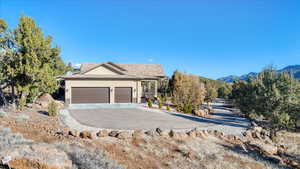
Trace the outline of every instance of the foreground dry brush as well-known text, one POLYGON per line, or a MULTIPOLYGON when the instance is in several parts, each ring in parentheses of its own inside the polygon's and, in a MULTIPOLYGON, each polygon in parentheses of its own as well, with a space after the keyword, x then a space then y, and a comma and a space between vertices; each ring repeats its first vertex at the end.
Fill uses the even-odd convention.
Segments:
MULTIPOLYGON (((17 113, 11 113, 7 116, 0 119, 0 127, 12 129, 1 129, 2 138, 0 142, 0 146, 6 147, 1 149, 1 153, 8 154, 17 158, 10 164, 17 168, 37 168, 41 169, 68 168, 134 168, 143 168, 152 169, 161 168, 172 169, 176 168, 219 169, 232 169, 241 168, 260 169, 283 168, 292 168, 291 164, 286 163, 289 159, 281 158, 282 161, 276 161, 276 157, 282 158, 277 154, 280 147, 276 145, 286 144, 285 151, 288 155, 299 158, 299 134, 290 134, 277 142, 270 144, 275 146, 277 151, 273 151, 272 147, 261 147, 262 149, 255 149, 254 143, 260 140, 254 136, 258 135, 254 130, 248 131, 252 135, 241 139, 235 136, 227 136, 222 133, 214 131, 208 131, 193 130, 186 133, 182 132, 159 130, 155 130, 146 132, 138 130, 130 134, 116 131, 98 133, 95 137, 80 138, 80 132, 71 136, 71 130, 61 127, 56 117, 49 117, 31 110, 29 112, 17 113), (261 152, 264 148, 274 154, 267 156, 261 152), (65 165, 54 165, 57 161, 65 165), (37 157, 32 151, 40 153, 37 157), (19 118, 26 115, 29 118, 19 118), (267 158, 274 156, 274 159, 267 158)), ((259 143, 265 142, 266 139, 261 138, 259 143)), ((293 158, 294 162, 299 162, 299 159, 293 158)), ((260 137, 264 137, 261 133, 260 137)))

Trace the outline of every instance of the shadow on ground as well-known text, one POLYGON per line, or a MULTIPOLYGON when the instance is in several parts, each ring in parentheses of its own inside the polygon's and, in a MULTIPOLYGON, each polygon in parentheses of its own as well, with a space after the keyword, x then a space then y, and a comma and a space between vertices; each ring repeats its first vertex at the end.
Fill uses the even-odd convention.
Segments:
POLYGON ((48 116, 50 114, 46 111, 40 110, 37 112, 40 113, 40 114, 48 116))
POLYGON ((212 117, 210 118, 206 118, 193 116, 182 114, 169 113, 171 114, 171 115, 183 118, 197 122, 206 123, 216 124, 219 125, 237 127, 245 128, 249 128, 248 122, 250 121, 237 115, 231 113, 215 112, 216 113, 211 113, 212 117))
POLYGON ((232 146, 221 144, 219 145, 223 146, 226 150, 235 152, 242 155, 247 156, 250 158, 254 159, 255 161, 259 161, 267 164, 271 164, 275 167, 279 169, 292 169, 291 167, 284 165, 282 165, 278 164, 278 160, 276 163, 276 159, 265 156, 254 150, 249 150, 248 148, 247 153, 241 146, 235 145, 237 146, 232 146))

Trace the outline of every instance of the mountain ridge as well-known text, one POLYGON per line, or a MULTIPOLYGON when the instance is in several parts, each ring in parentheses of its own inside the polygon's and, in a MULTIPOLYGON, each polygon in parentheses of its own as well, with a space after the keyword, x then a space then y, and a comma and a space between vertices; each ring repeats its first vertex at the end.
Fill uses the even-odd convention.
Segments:
MULTIPOLYGON (((253 76, 254 77, 258 75, 258 73, 256 72, 250 72, 250 73, 239 76, 234 75, 230 75, 225 77, 218 78, 217 80, 229 83, 231 83, 235 80, 247 80, 249 76, 253 76)), ((276 70, 279 72, 287 72, 292 75, 293 75, 293 77, 299 80, 300 80, 300 65, 291 65, 287 66, 282 69, 276 70)))

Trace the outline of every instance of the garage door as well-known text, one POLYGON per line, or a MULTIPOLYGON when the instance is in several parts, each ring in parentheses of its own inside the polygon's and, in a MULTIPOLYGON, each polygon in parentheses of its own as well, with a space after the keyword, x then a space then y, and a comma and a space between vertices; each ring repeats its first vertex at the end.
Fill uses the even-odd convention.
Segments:
POLYGON ((108 87, 72 87, 71 92, 71 98, 72 104, 85 103, 109 103, 110 97, 109 93, 110 91, 108 87))
POLYGON ((115 90, 115 103, 131 103, 132 101, 132 88, 130 87, 116 87, 115 90))

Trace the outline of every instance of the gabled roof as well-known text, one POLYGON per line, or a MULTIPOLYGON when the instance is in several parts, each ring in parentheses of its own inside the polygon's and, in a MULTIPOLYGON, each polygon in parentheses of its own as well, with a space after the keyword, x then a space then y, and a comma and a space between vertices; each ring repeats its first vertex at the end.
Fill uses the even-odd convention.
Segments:
POLYGON ((125 72, 126 70, 118 66, 113 64, 114 63, 108 62, 106 63, 101 63, 91 66, 92 67, 82 69, 84 65, 82 63, 81 68, 80 74, 84 74, 101 66, 102 66, 108 69, 121 75, 126 75, 127 73, 125 72))
POLYGON ((162 66, 158 64, 124 64, 108 62, 104 62, 106 63, 82 63, 81 66, 80 74, 83 74, 100 66, 104 66, 111 69, 112 70, 116 71, 121 74, 126 75, 139 76, 148 77, 146 76, 153 77, 164 77, 165 75, 162 66))

